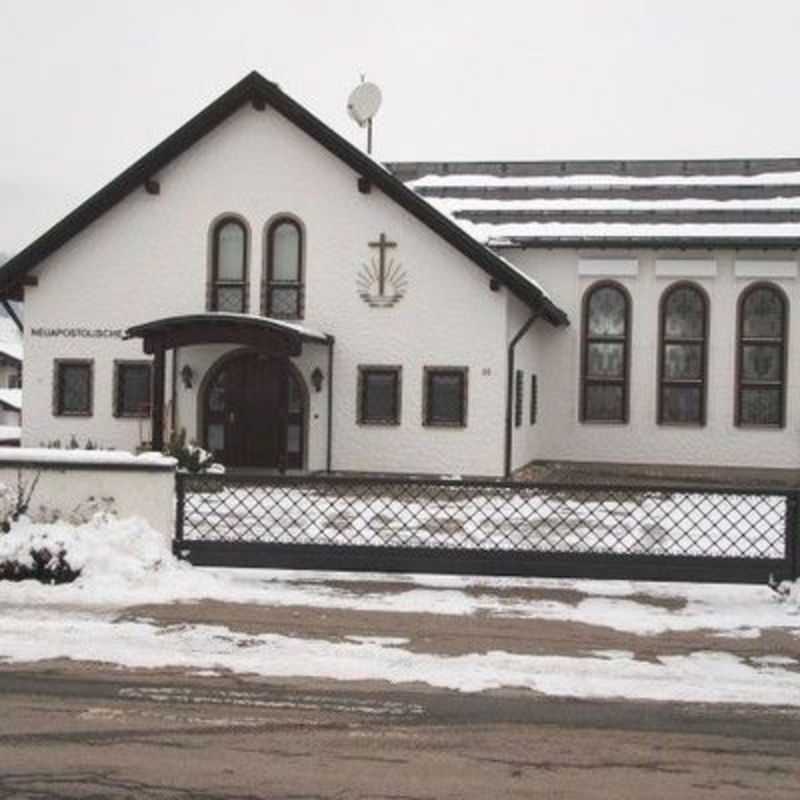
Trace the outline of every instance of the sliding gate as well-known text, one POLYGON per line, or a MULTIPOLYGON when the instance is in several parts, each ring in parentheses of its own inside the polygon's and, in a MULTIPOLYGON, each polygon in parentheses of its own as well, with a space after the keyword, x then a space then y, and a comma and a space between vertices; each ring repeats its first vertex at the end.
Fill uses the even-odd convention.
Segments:
POLYGON ((290 476, 239 473, 177 476, 177 518, 175 552, 196 565, 313 569, 732 582, 762 582, 798 576, 798 494, 797 490, 683 485, 563 484, 314 475, 290 476))

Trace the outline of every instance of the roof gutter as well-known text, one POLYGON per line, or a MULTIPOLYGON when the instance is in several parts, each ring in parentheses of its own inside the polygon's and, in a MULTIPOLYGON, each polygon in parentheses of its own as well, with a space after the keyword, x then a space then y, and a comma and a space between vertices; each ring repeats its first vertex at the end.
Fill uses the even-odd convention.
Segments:
POLYGON ((517 344, 528 331, 537 319, 542 316, 541 312, 534 312, 523 325, 511 340, 508 347, 507 358, 507 382, 505 428, 504 467, 504 476, 507 480, 511 474, 513 438, 512 420, 513 416, 514 377, 515 367, 515 349, 517 344))

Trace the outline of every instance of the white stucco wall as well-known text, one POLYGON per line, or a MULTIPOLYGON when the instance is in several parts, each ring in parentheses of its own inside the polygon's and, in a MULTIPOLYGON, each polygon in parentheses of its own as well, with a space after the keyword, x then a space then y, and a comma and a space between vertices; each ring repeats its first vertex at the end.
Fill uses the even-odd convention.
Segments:
MULTIPOLYGON (((157 175, 162 190, 156 197, 138 189, 37 267, 39 285, 26 291, 24 444, 34 445, 54 439, 91 438, 106 446, 133 448, 149 433, 140 421, 112 417, 113 359, 142 357, 140 342, 125 342, 115 338, 46 338, 30 335, 36 327, 121 329, 159 317, 205 310, 210 224, 223 213, 237 213, 251 226, 249 266, 251 310, 257 312, 264 257, 264 227, 274 215, 286 211, 302 219, 306 232, 306 324, 335 335, 333 469, 492 474, 502 473, 505 376, 506 292, 490 292, 487 274, 376 189, 361 195, 354 172, 272 110, 258 112, 247 105, 157 175), (466 430, 422 427, 422 378, 424 365, 469 366, 468 424, 466 430), (365 427, 356 425, 357 364, 402 364, 402 424, 397 427, 365 427), (393 309, 372 309, 356 295, 356 274, 374 252, 367 245, 383 232, 399 246, 390 254, 401 262, 409 280, 407 294, 393 309), (53 358, 94 358, 94 415, 90 418, 55 418, 52 414, 53 358)), ((326 424, 321 406, 326 390, 312 398, 309 468, 323 467, 326 424)), ((195 438, 196 395, 180 393, 178 419, 195 438)), ((180 353, 202 370, 209 368, 213 352, 188 354, 180 353)), ((307 380, 314 356, 309 351, 300 369, 307 380)))
POLYGON ((556 250, 542 251, 530 249, 503 253, 541 282, 570 316, 572 324, 568 330, 553 330, 544 326, 537 328, 541 363, 539 370, 540 422, 537 458, 562 460, 792 468, 800 467, 800 405, 798 401, 798 364, 795 355, 800 345, 800 329, 792 317, 800 312, 796 254, 739 254, 737 270, 735 253, 729 250, 694 252, 637 251, 614 254, 556 250), (783 430, 736 428, 734 417, 737 300, 742 290, 755 281, 767 278, 784 289, 790 301, 787 424, 783 430), (659 301, 663 291, 675 281, 690 278, 705 289, 710 299, 710 347, 708 367, 707 424, 703 427, 662 426, 657 424, 658 352, 659 301), (627 425, 579 422, 581 303, 584 292, 593 282, 609 277, 626 287, 632 298, 630 420, 627 425))
MULTIPOLYGON (((540 457, 542 420, 541 413, 542 395, 539 391, 539 412, 535 425, 530 425, 531 377, 532 373, 538 375, 542 362, 540 351, 540 345, 543 329, 551 327, 544 320, 536 320, 515 346, 514 371, 521 370, 523 374, 522 409, 522 424, 516 427, 514 413, 516 405, 515 383, 512 383, 512 440, 511 469, 515 470, 540 457)), ((531 310, 515 298, 509 298, 508 331, 507 336, 510 343, 530 318, 531 310)))
POLYGON ((109 501, 111 509, 121 517, 138 517, 146 520, 153 529, 163 534, 169 542, 173 538, 175 525, 175 480, 174 463, 169 459, 163 459, 158 463, 137 463, 143 459, 125 458, 123 454, 50 450, 39 454, 15 448, 0 448, 0 483, 16 491, 21 484, 27 494, 36 482, 31 495, 29 514, 35 519, 42 515, 49 519, 54 512, 67 519, 77 508, 85 506, 91 499, 109 501))

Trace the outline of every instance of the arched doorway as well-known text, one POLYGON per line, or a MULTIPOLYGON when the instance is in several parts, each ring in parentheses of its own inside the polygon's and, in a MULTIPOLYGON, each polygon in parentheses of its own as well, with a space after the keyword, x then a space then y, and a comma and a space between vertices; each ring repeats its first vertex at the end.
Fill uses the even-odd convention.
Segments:
POLYGON ((201 424, 204 447, 213 453, 216 460, 231 467, 303 469, 305 453, 306 391, 301 377, 291 363, 288 370, 277 359, 255 351, 244 351, 222 359, 210 371, 202 391, 201 403, 202 415, 201 424), (287 376, 287 386, 281 386, 282 376, 287 376))

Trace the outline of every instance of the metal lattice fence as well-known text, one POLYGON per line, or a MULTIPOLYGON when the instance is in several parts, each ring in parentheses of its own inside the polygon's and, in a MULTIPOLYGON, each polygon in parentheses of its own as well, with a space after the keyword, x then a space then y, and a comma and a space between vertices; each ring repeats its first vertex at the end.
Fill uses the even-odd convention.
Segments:
POLYGON ((794 491, 708 487, 531 484, 507 482, 320 476, 239 475, 178 476, 178 523, 176 548, 196 563, 225 563, 246 565, 522 574, 561 574, 699 580, 765 580, 768 576, 787 577, 797 573, 797 495, 794 491))

